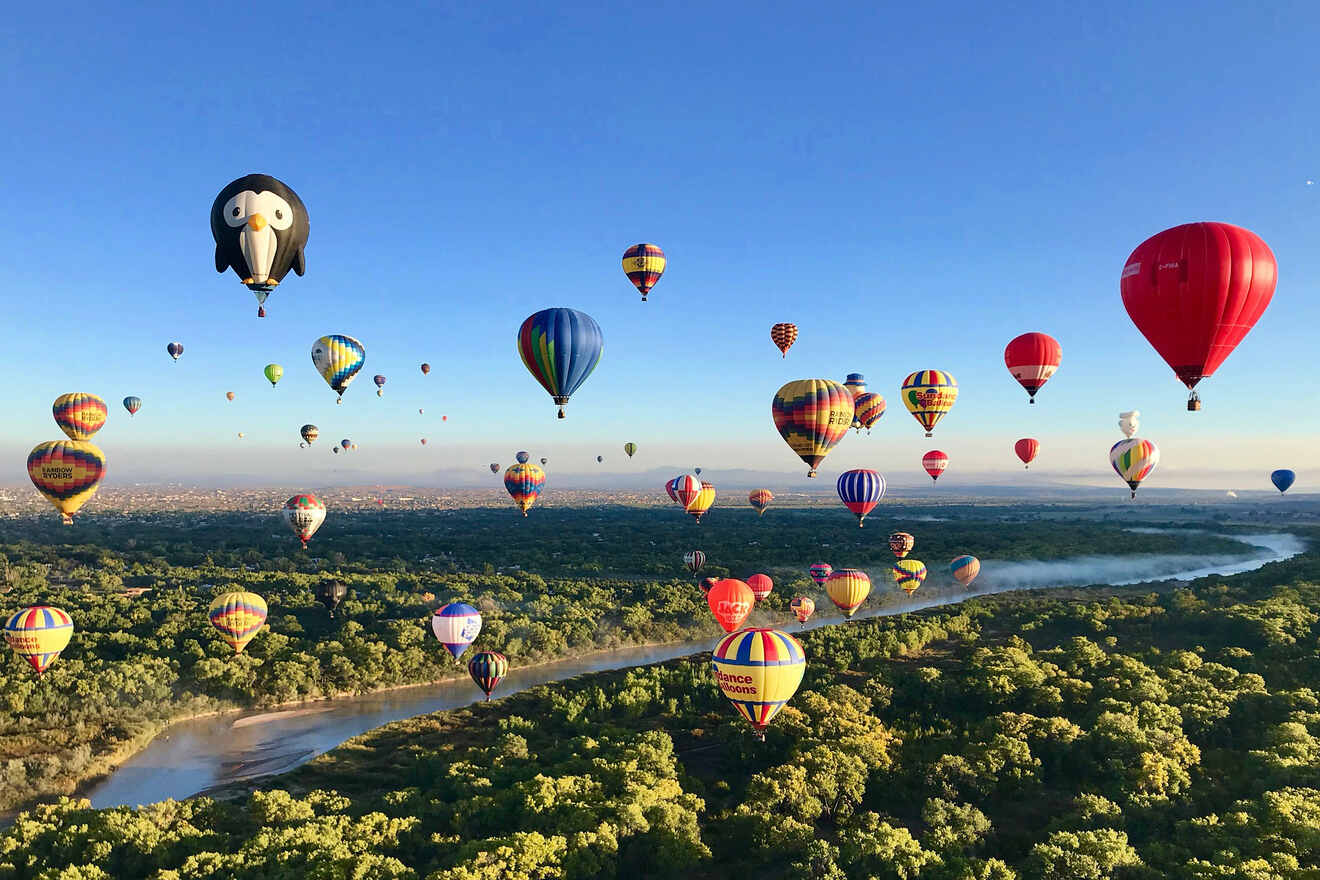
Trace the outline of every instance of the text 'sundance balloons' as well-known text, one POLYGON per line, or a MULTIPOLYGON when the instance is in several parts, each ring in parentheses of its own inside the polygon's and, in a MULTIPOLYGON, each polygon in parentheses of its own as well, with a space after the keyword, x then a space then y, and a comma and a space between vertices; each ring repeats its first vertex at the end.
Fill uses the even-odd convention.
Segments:
POLYGON ((564 418, 564 406, 597 366, 603 349, 603 335, 597 322, 586 313, 568 308, 552 308, 537 312, 527 318, 520 327, 516 342, 519 353, 527 369, 549 394, 559 407, 558 416, 564 418))
POLYGON ((36 606, 23 609, 9 617, 4 626, 5 639, 12 651, 31 665, 40 677, 69 644, 74 631, 74 625, 69 615, 60 608, 49 606, 36 606))
POLYGON ((901 396, 906 407, 926 431, 925 437, 930 437, 937 422, 951 410, 958 397, 958 384, 950 372, 938 370, 921 370, 913 373, 906 377, 901 387, 901 396))
POLYGON ((742 717, 749 722, 762 740, 765 729, 779 711, 794 695, 802 680, 805 670, 805 654, 801 644, 792 636, 782 631, 765 628, 750 628, 725 636, 712 653, 712 671, 717 684, 742 717))

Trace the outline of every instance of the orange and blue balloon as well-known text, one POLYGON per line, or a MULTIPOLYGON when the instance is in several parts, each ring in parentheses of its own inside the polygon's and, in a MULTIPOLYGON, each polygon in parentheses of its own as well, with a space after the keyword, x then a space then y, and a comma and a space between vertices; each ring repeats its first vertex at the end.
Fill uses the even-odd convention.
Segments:
POLYGON ((961 555, 953 559, 950 564, 950 570, 953 577, 964 586, 970 585, 980 573, 981 563, 976 557, 968 555, 961 555))

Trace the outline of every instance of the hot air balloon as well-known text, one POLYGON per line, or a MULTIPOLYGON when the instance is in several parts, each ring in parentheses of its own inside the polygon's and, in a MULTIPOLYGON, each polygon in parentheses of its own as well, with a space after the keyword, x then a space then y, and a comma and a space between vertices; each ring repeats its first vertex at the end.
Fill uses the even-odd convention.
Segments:
POLYGON ((300 493, 289 498, 283 506, 282 513, 284 519, 301 543, 305 550, 308 542, 325 520, 327 510, 325 504, 311 493, 300 493))
POLYGON ((316 599, 328 609, 331 617, 347 593, 347 585, 341 580, 334 579, 321 581, 315 591, 316 599))
POLYGON ((773 580, 767 575, 758 573, 747 578, 746 583, 752 591, 754 597, 757 602, 761 602, 770 595, 773 590, 773 580))
POLYGON ((508 669, 508 660, 502 653, 488 651, 483 651, 474 655, 468 664, 469 675, 477 686, 485 693, 485 697, 488 702, 490 695, 507 673, 508 669))
POLYGON ((702 482, 696 477, 692 475, 681 475, 672 480, 673 490, 670 494, 686 511, 696 499, 702 490, 702 482))
POLYGON ((229 391, 225 394, 227 401, 233 401, 235 397, 235 393, 233 391, 229 391))
POLYGON ((909 596, 918 589, 927 577, 927 570, 925 564, 916 559, 902 559, 893 564, 892 572, 895 583, 909 596))
POLYGON ((1039 449, 1039 441, 1032 438, 1023 438, 1016 441, 1015 446, 1015 451, 1020 460, 1024 463, 1024 468, 1029 468, 1029 463, 1035 459, 1039 449))
POLYGON ((695 469, 694 467, 694 472, 698 477, 700 476, 702 472, 702 468, 700 467, 696 467, 695 469))
POLYGON ((131 417, 142 408, 142 401, 139 397, 133 396, 128 396, 123 399, 123 406, 129 413, 131 417))
POLYGON ((1233 490, 1228 490, 1226 493, 1226 497, 1230 499, 1236 499, 1239 495, 1233 490))
POLYGON ((421 372, 425 375, 431 371, 431 367, 429 363, 421 363, 420 368, 421 372))
POLYGON ((864 572, 854 569, 840 569, 832 572, 826 580, 825 588, 829 597, 839 609, 843 611, 845 617, 850 619, 869 594, 871 587, 870 577, 864 572))
POLYGON ((624 451, 630 460, 637 450, 637 444, 633 442, 626 442, 623 447, 624 451))
POLYGON ((62 516, 64 525, 72 525, 74 515, 96 492, 105 471, 105 457, 101 450, 89 441, 73 441, 65 440, 40 443, 30 452, 27 463, 29 476, 37 490, 47 498, 62 516))
POLYGON ((704 593, 708 593, 710 590, 720 579, 715 577, 708 577, 701 579, 700 586, 704 593))
POLYGON ((898 531, 891 534, 888 539, 888 543, 889 547, 896 557, 900 559, 905 558, 915 545, 915 540, 914 536, 906 532, 898 531))
POLYGON ((474 607, 465 603, 454 602, 446 605, 436 610, 431 619, 432 632, 456 660, 478 636, 482 627, 482 616, 474 607))
POLYGON ((597 463, 603 463, 603 456, 598 455, 596 458, 597 463))
POLYGON ((779 432, 787 444, 809 467, 808 477, 816 476, 818 466, 851 426, 854 414, 852 394, 842 384, 826 379, 804 379, 787 383, 780 388, 772 402, 772 417, 779 432))
POLYGON ((911 373, 904 381, 901 388, 902 399, 913 416, 926 430, 925 437, 930 437, 937 422, 950 411, 957 399, 958 393, 957 382, 949 372, 937 370, 924 370, 911 373))
POLYGON ((1127 259, 1120 277, 1121 296, 1128 316, 1189 390, 1188 410, 1200 410, 1200 400, 1194 388, 1203 379, 1211 375, 1254 326, 1271 301, 1276 286, 1277 267, 1274 255, 1264 241, 1247 229, 1224 223, 1204 222, 1181 225, 1162 231, 1139 245, 1127 259))
POLYGON ((760 517, 772 502, 774 498, 773 493, 767 489, 757 489, 750 492, 748 497, 749 503, 758 513, 760 517))
POLYGON ((332 453, 337 455, 340 451, 340 447, 337 445, 335 445, 331 447, 332 453))
POLYGON ((213 600, 208 609, 208 617, 213 627, 219 631, 223 640, 233 648, 235 654, 241 653, 245 647, 260 631, 266 622, 268 614, 267 604, 259 594, 246 591, 232 591, 219 596, 213 600))
POLYGON ((183 352, 185 347, 180 343, 176 342, 167 343, 167 352, 172 358, 176 362, 183 352))
POLYGON ((103 427, 109 411, 103 399, 93 394, 76 392, 61 395, 53 402, 52 411, 56 423, 70 440, 81 441, 89 440, 103 427))
POLYGON ((603 348, 603 335, 596 321, 583 312, 568 308, 551 308, 534 313, 522 323, 516 339, 517 347, 525 366, 537 381, 548 391, 559 408, 558 417, 564 418, 563 407, 596 367, 603 348))
POLYGON ((1295 480, 1295 472, 1287 469, 1280 469, 1272 472, 1270 476, 1271 481, 1281 494, 1286 492, 1293 484, 1295 480))
POLYGON ((427 445, 427 438, 420 438, 420 444, 424 446, 427 445))
POLYGON ((1159 450, 1154 442, 1137 438, 1121 440, 1110 448, 1110 462, 1115 471, 1131 488, 1131 497, 1135 499, 1135 493, 1139 485, 1153 470, 1159 461, 1159 450))
POLYGON ((1026 389, 1029 395, 1029 403, 1034 404, 1034 396, 1050 377, 1054 374, 1061 362, 1061 347, 1055 339, 1045 333, 1031 332, 1020 335, 1009 342, 1005 350, 1005 363, 1012 376, 1026 389))
POLYGON ((937 481, 940 475, 947 469, 949 462, 949 456, 942 451, 938 450, 931 450, 924 455, 922 461, 922 466, 931 477, 933 481, 937 481))
POLYGON ((540 460, 541 465, 544 466, 548 464, 548 458, 543 456, 540 460))
POLYGON ((263 372, 266 379, 271 383, 272 387, 275 387, 282 377, 284 373, 283 367, 277 363, 270 363, 265 366, 263 372))
POLYGON ((530 454, 525 451, 518 451, 515 455, 516 462, 521 463, 527 463, 530 459, 530 454))
POLYGON ((442 422, 447 422, 447 415, 442 415, 442 422))
POLYGON ((813 614, 815 609, 814 600, 809 597, 803 597, 799 596, 790 601, 790 609, 796 616, 800 623, 805 624, 813 614))
POLYGON ((497 463, 492 462, 489 466, 490 470, 492 474, 498 474, 501 466, 497 463))
POLYGON ((300 430, 300 434, 306 445, 311 445, 319 436, 319 430, 317 426, 312 424, 304 424, 300 430))
POLYGON ((753 592, 747 584, 740 580, 730 578, 721 580, 712 585, 706 594, 708 604, 716 620, 726 632, 733 632, 739 628, 751 612, 755 599, 753 592))
POLYGON ((74 631, 74 625, 69 615, 61 609, 53 606, 34 606, 22 609, 8 618, 5 624, 4 633, 6 641, 13 652, 29 663, 40 677, 69 644, 74 631))
POLYGON ((640 293, 643 302, 647 301, 648 293, 661 277, 666 268, 666 259, 662 250, 654 244, 640 243, 628 248, 623 254, 622 265, 626 275, 640 293))
POLYGON ((676 504, 680 503, 676 491, 677 484, 681 477, 676 477, 666 482, 665 487, 667 493, 671 500, 676 504))
POLYGON ((969 586, 979 574, 981 567, 980 561, 976 557, 968 555, 961 555, 953 559, 950 564, 950 569, 953 576, 962 586, 969 586))
POLYGON ((781 352, 781 357, 786 357, 786 353, 796 340, 798 333, 797 325, 793 323, 782 322, 773 324, 770 330, 770 336, 773 342, 781 352))
POLYGON ((1140 411, 1135 410, 1124 412, 1119 413, 1119 420, 1118 424, 1124 436, 1130 438, 1135 435, 1140 426, 1140 411))
POLYGON ((844 472, 839 476, 836 486, 839 497, 848 509, 858 517, 860 529, 863 525, 865 517, 874 509, 885 493, 886 485, 883 476, 873 469, 853 469, 844 472))
POLYGON ((259 304, 258 317, 265 317, 264 301, 291 269, 300 276, 305 273, 305 248, 309 234, 309 217, 305 206, 297 194, 282 181, 265 174, 249 174, 227 184, 214 199, 210 214, 210 224, 216 246, 215 266, 218 273, 230 267, 255 296, 259 304))
POLYGON ((854 400, 854 418, 851 424, 855 428, 860 428, 861 424, 856 417, 856 401, 858 397, 866 392, 866 382, 863 374, 857 373, 849 373, 846 378, 844 385, 852 393, 854 400))
POLYGON ((716 495, 715 487, 710 482, 702 481, 700 490, 697 495, 685 509, 687 513, 695 518, 697 523, 701 523, 701 518, 713 505, 716 495))
POLYGON ((504 486, 525 518, 529 508, 535 503, 545 482, 545 473, 539 466, 526 462, 518 462, 508 468, 504 475, 504 486))
POLYGON ((335 334, 319 337, 312 346, 311 355, 315 367, 331 389, 339 395, 336 403, 341 403, 343 394, 365 363, 365 349, 361 342, 350 336, 335 334))
POLYGON ((693 550, 685 553, 683 558, 685 566, 694 574, 698 573, 704 565, 706 561, 706 554, 700 550, 693 550))
POLYGON ((855 421, 857 429, 866 428, 869 434, 871 428, 884 414, 886 407, 886 402, 880 394, 872 392, 866 392, 857 396, 854 401, 855 409, 855 421))
POLYGON ((808 570, 809 575, 814 582, 819 586, 823 586, 826 582, 833 570, 831 565, 827 563, 819 562, 810 566, 808 570))
POLYGON ((351 440, 347 438, 341 440, 340 445, 345 451, 349 450, 354 446, 351 440))
POLYGON ((385 376, 381 374, 377 374, 373 377, 373 381, 377 388, 377 397, 383 397, 383 388, 387 380, 385 376))
POLYGON ((245 436, 245 432, 238 432, 237 434, 237 438, 242 440, 245 436))
POLYGON ((764 740, 764 731, 777 713, 795 694, 805 672, 805 655, 801 644, 792 636, 779 630, 764 628, 750 628, 725 636, 714 650, 712 660, 712 671, 718 685, 742 717, 752 725, 758 739, 764 740))

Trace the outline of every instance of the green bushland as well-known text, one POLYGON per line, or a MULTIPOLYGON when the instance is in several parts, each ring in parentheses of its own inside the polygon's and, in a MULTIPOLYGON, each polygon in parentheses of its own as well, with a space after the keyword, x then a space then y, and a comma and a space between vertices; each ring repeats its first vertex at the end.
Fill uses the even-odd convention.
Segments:
MULTIPOLYGON (((822 608, 829 604, 802 571, 821 557, 883 573, 891 559, 878 516, 865 530, 837 510, 786 510, 760 520, 749 510, 725 510, 699 527, 675 510, 549 508, 526 520, 504 508, 455 511, 358 513, 332 518, 304 554, 273 514, 103 515, 80 522, 74 531, 42 521, 7 521, 0 530, 5 610, 39 603, 59 605, 74 617, 78 634, 42 680, 17 658, 6 654, 0 673, 0 810, 73 790, 144 744, 170 721, 208 711, 266 706, 430 681, 464 672, 430 637, 425 620, 437 605, 457 598, 475 604, 486 618, 479 646, 505 652, 516 665, 636 643, 714 636, 718 631, 681 565, 682 551, 698 545, 710 555, 709 573, 745 576, 757 570, 773 574, 779 586, 760 612, 768 619, 788 619, 787 602, 795 592, 816 596, 822 608), (257 591, 270 605, 269 627, 236 658, 210 627, 204 611, 214 595, 237 587, 257 591), (331 575, 345 579, 351 591, 333 620, 313 599, 312 587, 331 575)), ((1085 520, 1035 520, 1028 529, 980 519, 909 525, 935 571, 925 593, 953 588, 937 562, 970 550, 986 558, 1050 558, 1097 552, 1232 552, 1242 545, 1206 534, 1135 534, 1085 520)))

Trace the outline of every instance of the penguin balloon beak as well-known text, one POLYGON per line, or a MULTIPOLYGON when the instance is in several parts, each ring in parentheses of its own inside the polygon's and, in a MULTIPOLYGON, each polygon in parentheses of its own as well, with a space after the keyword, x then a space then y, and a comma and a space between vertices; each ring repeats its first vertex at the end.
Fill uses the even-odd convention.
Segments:
POLYGON ((267 222, 264 216, 259 213, 254 213, 249 216, 247 223, 249 227, 254 231, 260 231, 267 226, 267 222))

